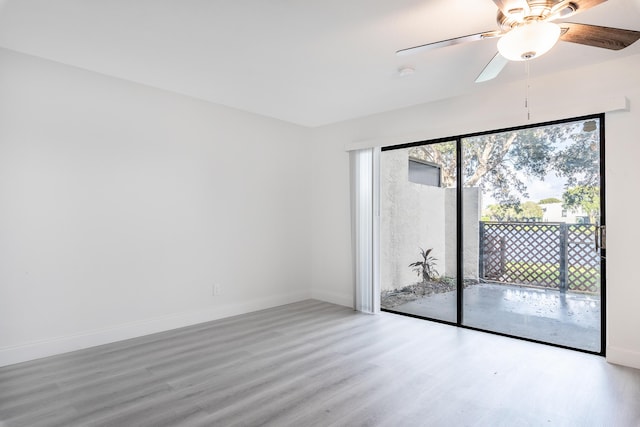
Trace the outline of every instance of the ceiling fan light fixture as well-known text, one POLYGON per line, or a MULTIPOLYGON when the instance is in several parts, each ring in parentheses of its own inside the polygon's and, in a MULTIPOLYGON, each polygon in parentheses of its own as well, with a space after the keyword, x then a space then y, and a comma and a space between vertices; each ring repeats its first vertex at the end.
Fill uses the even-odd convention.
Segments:
POLYGON ((550 22, 532 21, 526 23, 511 30, 505 35, 501 37, 497 44, 498 50, 502 56, 512 61, 520 61, 532 59, 540 56, 547 52, 555 45, 559 38, 561 33, 560 27, 556 24, 550 22))

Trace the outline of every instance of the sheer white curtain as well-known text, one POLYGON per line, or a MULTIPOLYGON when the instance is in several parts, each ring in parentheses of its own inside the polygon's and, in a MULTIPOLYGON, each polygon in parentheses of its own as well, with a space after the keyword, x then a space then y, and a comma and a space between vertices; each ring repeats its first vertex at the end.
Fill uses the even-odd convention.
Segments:
POLYGON ((379 158, 380 151, 378 147, 350 151, 351 175, 352 225, 352 232, 355 266, 355 310, 367 313, 375 313, 379 311, 380 304, 379 265, 379 158))

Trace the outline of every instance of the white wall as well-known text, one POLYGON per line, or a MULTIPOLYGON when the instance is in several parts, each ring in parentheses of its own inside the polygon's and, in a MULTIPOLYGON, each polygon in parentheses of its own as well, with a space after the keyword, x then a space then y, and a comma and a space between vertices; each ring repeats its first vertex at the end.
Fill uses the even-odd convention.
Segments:
POLYGON ((587 215, 580 206, 573 209, 564 209, 561 203, 547 203, 540 206, 543 208, 543 216, 542 220, 546 222, 560 222, 572 224, 577 223, 577 217, 579 216, 583 217, 587 215))
MULTIPOLYGON (((640 72, 640 54, 630 57, 543 78, 532 78, 531 86, 532 123, 572 117, 599 112, 626 96, 630 100, 631 110, 608 114, 606 118, 606 205, 608 218, 607 323, 608 334, 607 353, 610 361, 640 368, 640 280, 634 267, 640 232, 639 227, 630 227, 640 206, 636 187, 640 181, 640 169, 637 164, 640 153, 640 72)), ((494 81, 476 95, 440 101, 319 128, 314 131, 313 205, 313 297, 351 306, 353 299, 352 261, 350 249, 349 184, 348 159, 345 146, 389 145, 527 124, 526 113, 522 107, 524 83, 505 85, 494 81)))
POLYGON ((0 51, 0 365, 300 300, 310 296, 309 242, 310 130, 208 103, 5 50, 0 51), (222 295, 212 297, 212 285, 221 284, 222 295))

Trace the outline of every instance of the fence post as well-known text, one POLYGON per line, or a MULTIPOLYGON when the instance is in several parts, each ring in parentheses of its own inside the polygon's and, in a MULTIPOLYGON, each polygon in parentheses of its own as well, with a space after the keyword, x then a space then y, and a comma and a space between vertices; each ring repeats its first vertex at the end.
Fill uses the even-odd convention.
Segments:
POLYGON ((484 271, 484 248, 485 244, 484 237, 484 222, 480 220, 479 225, 479 268, 478 272, 479 276, 479 279, 484 279, 485 276, 484 271))
POLYGON ((560 265, 559 269, 560 277, 560 291, 565 293, 568 288, 568 226, 565 222, 560 225, 560 237, 559 241, 560 259, 560 265))

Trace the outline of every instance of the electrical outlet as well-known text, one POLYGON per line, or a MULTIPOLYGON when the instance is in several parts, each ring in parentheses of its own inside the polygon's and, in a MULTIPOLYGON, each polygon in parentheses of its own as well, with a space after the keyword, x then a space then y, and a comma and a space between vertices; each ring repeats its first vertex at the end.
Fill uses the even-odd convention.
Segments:
POLYGON ((220 285, 218 284, 214 284, 212 287, 212 294, 213 296, 217 296, 220 295, 222 290, 220 285))

